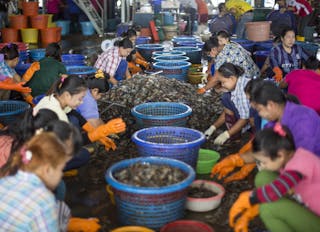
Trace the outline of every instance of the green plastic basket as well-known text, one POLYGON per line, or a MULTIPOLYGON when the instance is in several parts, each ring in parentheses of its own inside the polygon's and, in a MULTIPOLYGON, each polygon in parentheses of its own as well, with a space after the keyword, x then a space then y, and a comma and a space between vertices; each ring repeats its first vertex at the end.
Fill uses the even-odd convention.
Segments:
POLYGON ((217 152, 212 150, 204 149, 200 149, 199 152, 198 160, 196 169, 196 173, 199 174, 206 174, 210 173, 212 168, 217 162, 220 158, 220 154, 217 152))

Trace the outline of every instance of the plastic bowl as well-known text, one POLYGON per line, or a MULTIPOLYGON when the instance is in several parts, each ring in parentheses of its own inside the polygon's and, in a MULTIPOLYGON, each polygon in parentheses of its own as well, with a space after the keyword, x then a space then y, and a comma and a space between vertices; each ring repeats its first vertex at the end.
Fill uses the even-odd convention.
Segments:
POLYGON ((225 190, 223 186, 217 183, 212 181, 202 180, 196 180, 189 186, 192 187, 198 187, 202 186, 205 188, 217 193, 217 195, 212 197, 206 198, 197 198, 187 197, 186 208, 187 209, 191 211, 198 212, 205 212, 210 211, 217 208, 220 204, 223 197, 225 193, 225 190))
POLYGON ((213 228, 207 224, 206 223, 194 220, 179 220, 169 223, 161 228, 160 232, 214 232, 213 228))
POLYGON ((198 174, 206 174, 210 173, 212 168, 220 158, 220 154, 218 152, 211 150, 204 149, 200 149, 197 163, 196 172, 198 174))
POLYGON ((139 226, 123 226, 125 227, 120 227, 113 230, 110 232, 153 232, 155 231, 148 228, 139 226))

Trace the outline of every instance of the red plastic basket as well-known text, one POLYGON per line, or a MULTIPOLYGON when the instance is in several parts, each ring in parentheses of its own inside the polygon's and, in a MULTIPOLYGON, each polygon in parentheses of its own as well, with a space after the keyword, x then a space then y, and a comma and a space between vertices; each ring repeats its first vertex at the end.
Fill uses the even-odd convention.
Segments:
POLYGON ((203 222, 192 220, 179 220, 167 224, 160 229, 160 232, 214 232, 213 228, 207 224, 203 222))

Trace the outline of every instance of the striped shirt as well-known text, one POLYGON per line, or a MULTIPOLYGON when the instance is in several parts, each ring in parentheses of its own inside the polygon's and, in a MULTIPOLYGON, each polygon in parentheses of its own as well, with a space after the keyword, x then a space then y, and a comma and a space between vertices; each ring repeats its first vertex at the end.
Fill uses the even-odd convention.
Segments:
POLYGON ((118 67, 120 63, 122 58, 120 55, 119 51, 119 47, 110 47, 104 52, 100 55, 95 63, 94 67, 98 69, 100 69, 107 73, 112 77, 114 77, 115 74, 118 67))
MULTIPOLYGON (((0 76, 4 77, 8 77, 13 78, 13 77, 16 73, 15 69, 14 69, 10 67, 9 67, 5 61, 1 61, 3 62, 0 62, 0 76)), ((6 78, 1 78, 0 82, 1 81, 2 81, 6 78)))
POLYGON ((54 232, 58 231, 58 221, 57 208, 54 196, 46 187, 40 179, 39 177, 34 174, 21 171, 18 171, 16 175, 12 176, 8 176, 0 179, 0 225, 2 231, 29 232, 41 231, 42 232, 54 232))
POLYGON ((307 60, 309 56, 305 53, 301 47, 295 44, 293 45, 292 50, 290 54, 285 51, 281 43, 277 46, 272 48, 270 54, 270 64, 273 70, 274 67, 279 67, 282 71, 284 76, 294 70, 302 68, 302 62, 307 60))

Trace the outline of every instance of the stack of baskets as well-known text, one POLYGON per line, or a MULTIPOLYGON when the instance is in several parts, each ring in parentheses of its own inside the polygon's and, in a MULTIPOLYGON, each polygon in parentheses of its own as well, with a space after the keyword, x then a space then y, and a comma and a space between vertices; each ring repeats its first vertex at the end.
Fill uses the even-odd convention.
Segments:
POLYGON ((0 101, 0 123, 3 125, 7 125, 13 122, 23 115, 28 108, 30 107, 29 104, 23 101, 19 101, 10 100, 6 101, 0 101))

